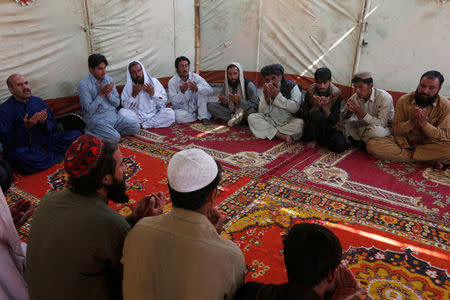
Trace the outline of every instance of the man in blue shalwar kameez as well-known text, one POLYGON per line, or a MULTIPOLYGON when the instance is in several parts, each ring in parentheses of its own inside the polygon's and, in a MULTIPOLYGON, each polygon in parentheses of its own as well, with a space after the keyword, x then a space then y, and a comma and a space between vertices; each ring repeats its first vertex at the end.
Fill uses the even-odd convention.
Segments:
POLYGON ((0 105, 0 140, 3 145, 5 158, 17 172, 24 174, 32 174, 48 168, 61 160, 64 156, 67 149, 81 134, 78 130, 64 131, 65 132, 57 131, 57 124, 52 112, 45 102, 40 98, 31 95, 30 84, 24 75, 14 74, 8 77, 7 82, 8 88, 12 95, 10 98, 0 105))
POLYGON ((79 84, 77 88, 86 124, 86 133, 96 136, 102 140, 112 143, 119 143, 121 136, 138 134, 141 125, 136 121, 127 118, 118 114, 116 109, 120 104, 120 99, 112 78, 106 75, 106 67, 108 63, 104 55, 98 54, 93 54, 88 57, 88 62, 90 74, 83 79, 79 84))

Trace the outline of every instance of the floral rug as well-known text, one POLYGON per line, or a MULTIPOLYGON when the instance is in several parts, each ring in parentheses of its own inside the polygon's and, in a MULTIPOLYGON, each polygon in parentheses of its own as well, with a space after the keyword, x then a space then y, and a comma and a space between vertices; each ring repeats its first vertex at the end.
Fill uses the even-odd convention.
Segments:
MULTIPOLYGON (((139 198, 154 191, 164 191, 168 197, 166 174, 167 163, 174 152, 198 146, 208 152, 224 166, 223 177, 216 202, 217 207, 227 215, 223 237, 230 239, 239 246, 245 255, 247 267, 247 280, 281 283, 287 279, 282 259, 282 238, 289 227, 298 222, 310 222, 322 224, 334 231, 343 245, 345 262, 366 291, 366 298, 381 299, 450 299, 450 229, 448 225, 449 188, 445 173, 440 173, 421 165, 397 164, 379 161, 362 152, 353 150, 337 155, 320 148, 310 148, 303 144, 288 146, 281 142, 255 139, 246 127, 229 128, 218 124, 204 126, 197 122, 189 125, 176 125, 165 129, 143 130, 138 136, 123 138, 120 144, 127 165, 126 175, 130 199, 127 205, 109 204, 123 215, 128 215, 139 198)), ((66 175, 62 169, 62 162, 46 170, 30 176, 16 176, 13 186, 5 195, 9 203, 25 197, 36 202, 49 191, 67 187, 66 175)), ((26 241, 32 219, 20 229, 21 238, 26 241)), ((164 210, 171 207, 169 200, 164 210)))

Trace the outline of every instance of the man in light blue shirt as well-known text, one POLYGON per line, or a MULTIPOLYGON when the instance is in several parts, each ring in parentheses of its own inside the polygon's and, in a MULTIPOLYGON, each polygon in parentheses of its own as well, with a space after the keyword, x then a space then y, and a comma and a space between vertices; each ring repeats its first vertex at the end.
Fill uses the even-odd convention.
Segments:
POLYGON ((94 135, 105 141, 113 143, 118 143, 121 137, 127 135, 134 135, 138 133, 140 129, 139 123, 119 115, 116 110, 120 103, 120 99, 112 78, 106 75, 106 67, 108 63, 104 55, 98 54, 93 54, 88 57, 88 62, 90 74, 81 81, 77 88, 86 123, 86 133, 94 135))

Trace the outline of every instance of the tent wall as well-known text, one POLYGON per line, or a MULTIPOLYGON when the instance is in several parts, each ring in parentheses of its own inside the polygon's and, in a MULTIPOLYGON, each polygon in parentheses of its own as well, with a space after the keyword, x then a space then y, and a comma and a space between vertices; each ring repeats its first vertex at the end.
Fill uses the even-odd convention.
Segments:
POLYGON ((446 79, 442 87, 441 94, 450 98, 450 1, 442 4, 437 0, 372 0, 369 10, 370 14, 367 19, 367 25, 364 39, 368 44, 362 48, 359 70, 369 70, 373 72, 376 85, 388 90, 406 92, 414 91, 418 84, 421 74, 431 69, 440 71, 446 79))
POLYGON ((224 1, 206 0, 201 2, 201 35, 202 39, 201 70, 221 70, 230 62, 235 60, 241 63, 246 71, 259 71, 263 65, 279 62, 284 65, 286 73, 312 77, 314 72, 318 67, 327 66, 333 71, 333 76, 335 81, 342 84, 348 84, 348 72, 352 69, 358 37, 355 20, 358 20, 361 9, 361 0, 333 1, 328 0, 320 1, 307 1, 285 0, 274 1, 266 0, 250 1, 230 0, 224 1))
POLYGON ((0 1, 0 37, 1 41, 0 52, 0 102, 5 101, 10 95, 6 85, 6 78, 13 73, 25 74, 31 83, 33 94, 44 98, 69 95, 75 92, 76 84, 87 71, 86 64, 88 55, 86 35, 83 30, 82 25, 84 21, 83 10, 83 1, 75 0, 56 1, 40 0, 28 7, 23 7, 13 1, 0 1))
POLYGON ((450 2, 443 4, 437 0, 348 0, 344 1, 286 0, 271 1, 267 0, 203 0, 201 4, 201 70, 223 70, 227 64, 233 61, 239 61, 246 71, 258 72, 262 66, 277 62, 283 64, 287 73, 313 77, 314 71, 321 66, 327 66, 332 70, 334 82, 349 86, 354 69, 371 71, 377 86, 391 91, 408 92, 416 88, 421 74, 430 69, 440 70, 448 79, 444 84, 441 94, 450 97, 450 61, 448 57, 448 49, 450 45, 450 2), (367 1, 366 16, 367 25, 362 27, 364 41, 369 43, 362 48, 360 58, 356 60, 359 41, 360 21, 365 1, 367 1))
MULTIPOLYGON (((439 69, 447 78, 441 94, 450 97, 450 62, 448 58, 450 18, 450 2, 442 3, 438 0, 321 0, 200 0, 200 70, 223 75, 225 66, 232 61, 240 62, 246 71, 257 73, 263 65, 278 62, 284 65, 286 73, 310 77, 318 67, 327 66, 331 69, 335 83, 349 86, 354 69, 372 71, 377 87, 393 91, 408 92, 416 88, 420 74, 429 69, 439 69), (366 26, 359 24, 364 4, 368 2, 366 26), (359 49, 360 28, 367 45, 359 49), (361 56, 356 61, 358 50, 361 56)), ((194 0, 175 0, 169 1, 145 0, 37 0, 28 7, 23 7, 11 0, 2 0, 0 4, 0 35, 2 43, 0 50, 0 102, 10 96, 4 80, 12 73, 26 74, 32 83, 33 94, 45 98, 53 98, 75 94, 78 82, 88 73, 87 58, 91 52, 104 53, 110 63, 108 72, 118 84, 125 84, 125 67, 129 61, 137 59, 143 62, 151 74, 158 77, 168 77, 174 74, 174 59, 180 55, 186 55, 194 62, 195 29, 194 24, 194 0)))
POLYGON ((77 83, 88 74, 87 59, 90 53, 96 52, 104 54, 109 62, 108 75, 112 76, 118 85, 125 83, 127 64, 132 60, 137 59, 144 63, 147 69, 153 76, 164 77, 174 75, 174 59, 181 54, 194 58, 195 33, 194 28, 194 0, 175 0, 171 1, 141 0, 38 0, 28 7, 23 7, 11 0, 2 0, 0 4, 0 33, 2 44, 0 51, 0 102, 4 101, 10 96, 5 80, 11 73, 20 73, 26 75, 31 82, 33 94, 45 98, 53 98, 76 94, 77 83))

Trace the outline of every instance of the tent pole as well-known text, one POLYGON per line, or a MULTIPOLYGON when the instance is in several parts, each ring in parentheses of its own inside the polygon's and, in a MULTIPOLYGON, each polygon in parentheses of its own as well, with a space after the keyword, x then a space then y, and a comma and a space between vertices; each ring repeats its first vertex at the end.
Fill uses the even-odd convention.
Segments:
POLYGON ((88 0, 84 0, 85 16, 86 19, 85 20, 86 24, 84 28, 85 33, 86 32, 88 40, 89 54, 92 54, 93 52, 93 42, 91 32, 92 27, 90 15, 89 8, 88 0))
POLYGON ((355 57, 353 69, 353 73, 351 74, 349 82, 349 83, 351 87, 351 79, 353 76, 353 74, 357 73, 359 69, 360 60, 362 48, 363 47, 364 35, 366 28, 367 23, 366 22, 366 12, 371 3, 370 2, 372 1, 368 0, 362 0, 364 1, 359 21, 359 36, 355 57))
POLYGON ((195 0, 195 73, 199 73, 200 55, 200 30, 199 17, 200 11, 199 13, 200 7, 199 0, 195 0))
POLYGON ((259 4, 258 21, 258 32, 257 47, 256 66, 256 72, 259 72, 260 68, 260 42, 261 36, 262 18, 262 0, 259 0, 259 4))

